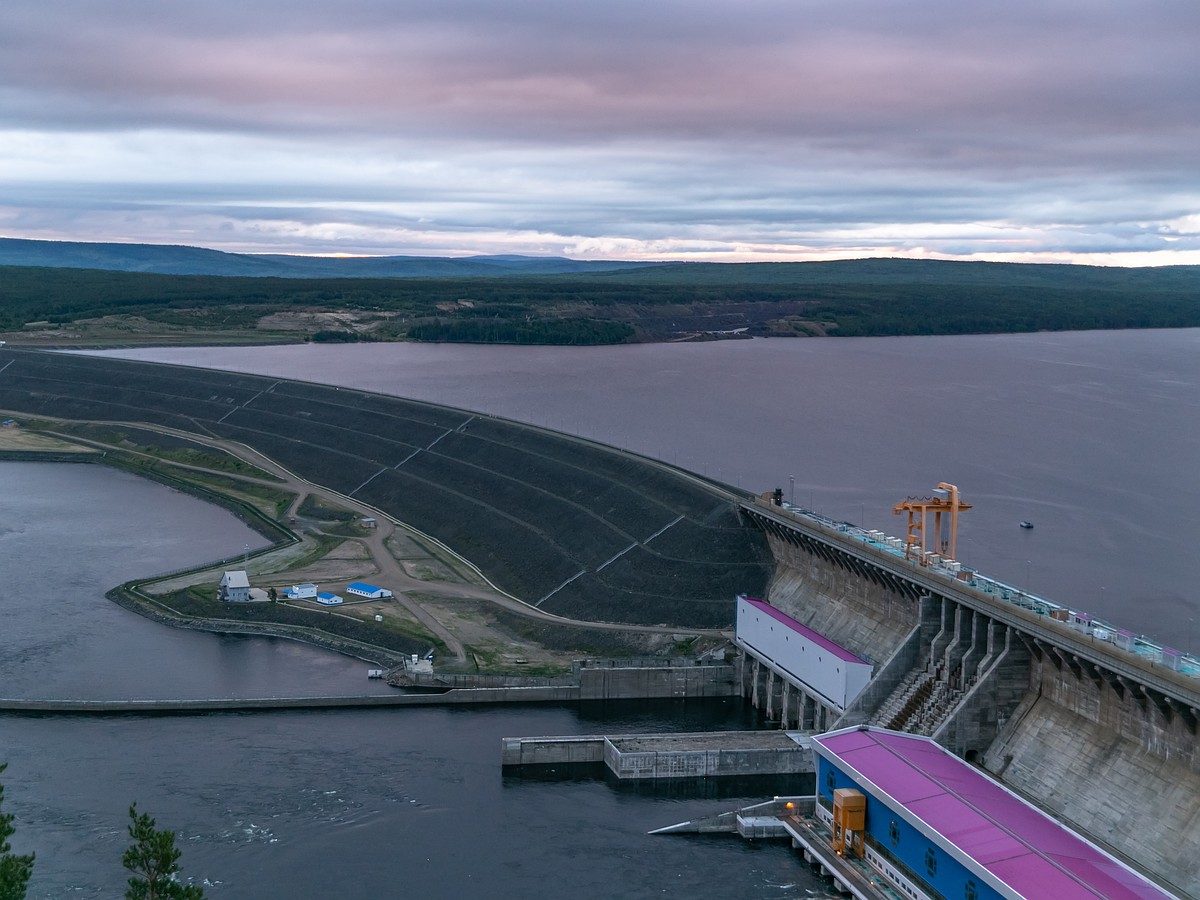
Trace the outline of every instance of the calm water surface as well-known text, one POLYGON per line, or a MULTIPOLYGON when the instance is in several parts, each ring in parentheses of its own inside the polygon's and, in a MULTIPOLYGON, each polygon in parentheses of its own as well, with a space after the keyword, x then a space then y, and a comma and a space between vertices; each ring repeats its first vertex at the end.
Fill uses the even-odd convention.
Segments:
MULTIPOLYGON (((562 770, 535 778, 504 777, 499 765, 500 738, 509 735, 603 733, 757 727, 757 716, 738 701, 701 704, 662 703, 465 710, 440 709, 80 718, 0 715, 0 761, 7 761, 5 811, 17 815, 15 850, 38 852, 30 898, 115 897, 124 893, 125 810, 132 801, 180 834, 185 872, 208 884, 208 896, 276 900, 313 897, 378 898, 412 893, 431 898, 613 897, 804 897, 821 887, 785 847, 719 839, 649 838, 646 831, 798 786, 764 782, 723 786, 724 796, 705 796, 697 786, 646 792, 612 784, 590 774, 562 770)), ((0 469, 0 686, 8 696, 131 697, 350 694, 387 688, 365 678, 365 664, 293 642, 186 632, 151 623, 104 600, 104 590, 128 578, 225 556, 262 541, 226 512, 159 485, 99 466, 2 462, 0 469)))
POLYGON ((86 699, 139 698, 350 695, 383 690, 364 676, 367 664, 292 641, 238 636, 216 636, 164 626, 125 611, 103 597, 108 589, 126 580, 225 557, 266 545, 264 539, 224 510, 155 483, 99 465, 23 463, 0 463, 0 572, 0 696, 86 699))
POLYGON ((925 493, 939 481, 956 483, 973 507, 960 521, 959 558, 968 565, 1069 606, 1098 614, 1187 650, 1199 651, 1200 557, 1194 550, 1200 522, 1200 329, 955 337, 732 341, 715 343, 586 348, 383 344, 120 351, 119 355, 340 384, 473 409, 580 434, 656 457, 757 492, 777 488, 828 515, 896 534, 904 527, 890 509, 907 495, 925 493), (1017 527, 1021 519, 1036 524, 1030 532, 1017 527))

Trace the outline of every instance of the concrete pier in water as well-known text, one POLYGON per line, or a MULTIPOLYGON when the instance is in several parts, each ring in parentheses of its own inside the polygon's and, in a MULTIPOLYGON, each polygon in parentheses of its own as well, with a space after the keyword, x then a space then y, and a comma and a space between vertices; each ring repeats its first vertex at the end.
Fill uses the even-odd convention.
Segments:
POLYGON ((503 766, 554 765, 602 762, 620 779, 701 778, 713 777, 806 774, 814 771, 808 735, 781 731, 756 731, 642 735, 503 738, 502 761, 503 766))

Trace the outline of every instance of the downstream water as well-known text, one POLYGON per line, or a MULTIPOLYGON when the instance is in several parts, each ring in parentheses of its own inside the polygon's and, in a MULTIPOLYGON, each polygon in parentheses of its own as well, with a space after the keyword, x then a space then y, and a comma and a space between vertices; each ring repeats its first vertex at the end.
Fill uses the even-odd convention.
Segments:
MULTIPOLYGON (((424 709, 88 718, 0 715, 0 762, 8 762, 4 811, 17 815, 14 850, 38 853, 29 898, 114 897, 123 894, 126 811, 132 801, 180 834, 185 874, 209 881, 208 896, 286 900, 303 897, 378 898, 413 893, 430 898, 475 896, 521 898, 572 894, 579 898, 740 896, 762 898, 806 896, 819 885, 786 847, 720 839, 648 838, 647 830, 758 799, 795 786, 759 782, 722 787, 727 796, 696 799, 697 786, 648 793, 612 784, 592 774, 565 771, 534 778, 503 777, 499 764, 501 737, 515 735, 635 732, 757 727, 757 716, 739 702, 616 704, 586 708, 424 709)), ((253 696, 360 693, 388 688, 365 678, 365 664, 290 641, 208 635, 159 626, 107 602, 103 591, 122 580, 233 554, 263 542, 228 513, 170 489, 100 466, 0 462, 0 693, 8 696, 107 697, 253 696)))
POLYGON ((1200 521, 1200 329, 957 337, 731 341, 714 343, 588 348, 383 344, 120 351, 120 355, 326 382, 455 405, 580 434, 659 458, 757 492, 780 487, 798 503, 866 527, 902 534, 904 521, 890 510, 908 494, 926 494, 939 480, 955 483, 974 508, 962 515, 958 559, 986 574, 1192 651, 1199 651, 1200 561, 1195 549, 1200 521))
POLYGON ((234 636, 217 636, 171 628, 129 613, 104 598, 106 590, 133 577, 155 574, 265 546, 265 540, 224 510, 144 479, 96 465, 23 463, 0 463, 0 621, 0 696, 98 699, 348 695, 382 691, 386 687, 365 678, 366 664, 288 640, 234 636))

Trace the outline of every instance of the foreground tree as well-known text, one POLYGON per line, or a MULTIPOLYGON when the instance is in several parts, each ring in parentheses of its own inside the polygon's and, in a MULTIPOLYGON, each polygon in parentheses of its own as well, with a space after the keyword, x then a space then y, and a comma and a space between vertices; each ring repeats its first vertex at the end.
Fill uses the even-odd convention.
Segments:
POLYGON ((204 894, 202 888, 178 883, 175 879, 180 867, 177 862, 182 852, 175 847, 176 833, 169 830, 155 830, 155 820, 146 814, 137 814, 135 802, 129 809, 130 820, 129 833, 133 842, 123 855, 122 865, 134 875, 129 879, 126 900, 202 900, 204 894))
MULTIPOLYGON (((8 839, 15 831, 12 824, 13 814, 2 814, 4 791, 3 784, 0 782, 0 900, 23 900, 26 895, 26 886, 31 875, 35 854, 21 855, 12 854, 8 839)), ((6 769, 7 764, 0 764, 0 774, 6 769)))

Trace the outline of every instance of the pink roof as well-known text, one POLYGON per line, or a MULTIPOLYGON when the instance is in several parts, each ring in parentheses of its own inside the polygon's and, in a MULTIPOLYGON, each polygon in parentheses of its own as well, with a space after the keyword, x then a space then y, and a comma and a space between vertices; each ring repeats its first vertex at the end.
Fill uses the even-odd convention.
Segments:
POLYGON ((1050 818, 928 738, 877 729, 855 729, 817 736, 813 740, 868 789, 897 803, 983 869, 1024 898, 1053 897, 1057 900, 1135 900, 1172 897, 1074 832, 1050 818))
POLYGON ((845 661, 869 665, 867 661, 785 614, 765 601, 741 595, 738 599, 743 600, 824 649, 845 661))

